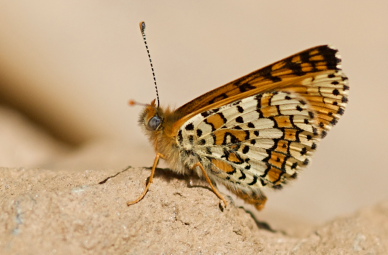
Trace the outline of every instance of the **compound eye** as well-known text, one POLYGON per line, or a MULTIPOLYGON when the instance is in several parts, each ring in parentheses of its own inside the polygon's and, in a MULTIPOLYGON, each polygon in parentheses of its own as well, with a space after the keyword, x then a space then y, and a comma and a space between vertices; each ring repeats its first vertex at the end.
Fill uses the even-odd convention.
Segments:
POLYGON ((156 115, 157 116, 152 117, 149 121, 148 123, 148 127, 152 130, 157 130, 161 124, 162 122, 162 121, 161 117, 160 117, 156 115))

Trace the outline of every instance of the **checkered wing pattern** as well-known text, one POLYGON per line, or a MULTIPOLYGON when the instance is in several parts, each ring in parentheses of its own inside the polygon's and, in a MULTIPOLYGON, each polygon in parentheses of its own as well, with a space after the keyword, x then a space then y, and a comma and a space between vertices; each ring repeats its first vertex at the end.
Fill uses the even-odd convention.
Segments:
POLYGON ((263 198, 260 188, 267 185, 271 187, 278 188, 290 178, 295 178, 298 170, 308 163, 311 153, 316 147, 316 143, 319 139, 317 125, 314 113, 306 101, 295 93, 287 92, 274 92, 261 94, 242 99, 221 107, 204 112, 194 117, 184 124, 178 134, 178 140, 182 154, 194 154, 208 171, 213 180, 224 184, 233 191, 253 197, 263 198))

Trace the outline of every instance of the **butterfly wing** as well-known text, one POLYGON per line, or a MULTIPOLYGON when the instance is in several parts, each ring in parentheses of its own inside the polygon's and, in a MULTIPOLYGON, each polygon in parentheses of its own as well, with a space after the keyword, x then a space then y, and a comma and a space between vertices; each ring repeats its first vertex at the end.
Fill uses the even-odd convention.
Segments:
POLYGON ((337 122, 338 118, 343 114, 347 101, 347 92, 349 88, 347 84, 347 78, 341 70, 340 64, 341 60, 336 49, 323 45, 306 50, 251 73, 205 94, 180 107, 176 111, 182 118, 176 124, 176 132, 182 124, 195 115, 210 109, 230 103, 236 100, 261 93, 275 91, 283 91, 296 92, 308 102, 312 110, 316 113, 316 117, 318 121, 318 131, 322 137, 326 135, 326 131, 337 122))
POLYGON ((340 69, 340 60, 335 49, 328 46, 318 46, 299 53, 258 70, 207 93, 178 108, 175 112, 181 117, 174 125, 172 132, 176 139, 184 164, 189 168, 199 161, 207 171, 210 178, 214 181, 223 183, 225 186, 247 202, 253 204, 260 210, 267 199, 259 189, 264 186, 279 188, 289 180, 295 178, 299 169, 307 164, 317 143, 336 122, 343 113, 347 103, 347 78, 340 69))
MULTIPOLYGON (((290 178, 295 178, 298 170, 308 163, 311 153, 316 147, 316 142, 319 140, 315 116, 308 103, 296 93, 290 92, 269 92, 248 97, 220 107, 198 114, 185 123, 178 132, 178 142, 183 158, 189 155, 199 161, 207 171, 212 180, 223 184, 248 202, 255 204, 260 209, 266 197, 261 193, 260 188, 264 186, 278 188, 290 178)), ((190 163, 186 166, 190 168, 190 163)))

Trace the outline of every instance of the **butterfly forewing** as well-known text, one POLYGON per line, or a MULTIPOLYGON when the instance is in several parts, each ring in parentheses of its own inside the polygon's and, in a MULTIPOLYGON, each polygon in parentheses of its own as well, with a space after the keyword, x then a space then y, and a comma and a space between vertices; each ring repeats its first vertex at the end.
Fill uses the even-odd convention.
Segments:
POLYGON ((294 55, 251 73, 205 94, 180 107, 176 112, 183 116, 181 121, 177 123, 178 127, 195 115, 205 111, 249 96, 266 92, 277 91, 289 91, 295 92, 302 96, 311 105, 312 109, 317 115, 316 117, 319 122, 319 130, 323 137, 327 130, 338 121, 339 116, 343 114, 347 101, 347 78, 342 72, 340 68, 340 59, 337 55, 337 50, 325 45, 309 49, 294 55))

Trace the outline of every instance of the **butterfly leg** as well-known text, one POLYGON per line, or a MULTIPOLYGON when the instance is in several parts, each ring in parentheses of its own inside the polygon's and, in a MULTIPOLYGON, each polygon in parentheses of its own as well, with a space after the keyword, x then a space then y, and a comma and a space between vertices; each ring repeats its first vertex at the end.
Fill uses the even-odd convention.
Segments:
POLYGON ((207 172, 203 166, 200 162, 199 162, 195 164, 193 168, 198 167, 202 170, 204 177, 205 175, 206 180, 209 184, 211 187, 213 191, 217 196, 220 199, 224 202, 225 206, 229 205, 227 201, 218 190, 213 184, 213 183, 207 173, 207 172))
POLYGON ((128 201, 127 204, 129 206, 137 203, 143 199, 148 191, 150 186, 153 181, 153 177, 154 177, 157 165, 159 161, 159 159, 164 157, 162 154, 158 153, 157 153, 155 158, 151 172, 151 174, 149 178, 145 188, 143 192, 137 199, 132 201, 128 201))

